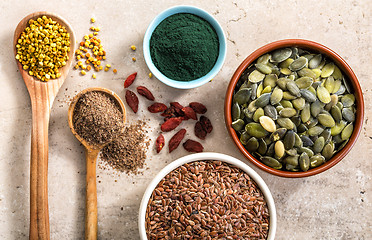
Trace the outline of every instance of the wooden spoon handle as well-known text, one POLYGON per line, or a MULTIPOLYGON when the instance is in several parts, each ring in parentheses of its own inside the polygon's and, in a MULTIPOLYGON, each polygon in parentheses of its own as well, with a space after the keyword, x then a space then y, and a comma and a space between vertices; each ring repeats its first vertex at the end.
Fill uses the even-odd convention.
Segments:
POLYGON ((86 153, 87 166, 86 183, 86 208, 85 231, 85 240, 97 240, 97 198, 96 175, 96 160, 100 150, 92 149, 94 150, 87 150, 86 153))
POLYGON ((39 98, 31 99, 32 105, 32 126, 31 141, 30 186, 30 234, 29 238, 33 240, 36 239, 49 240, 50 238, 49 218, 48 207, 48 129, 50 112, 49 101, 43 101, 43 97, 39 96, 39 98))

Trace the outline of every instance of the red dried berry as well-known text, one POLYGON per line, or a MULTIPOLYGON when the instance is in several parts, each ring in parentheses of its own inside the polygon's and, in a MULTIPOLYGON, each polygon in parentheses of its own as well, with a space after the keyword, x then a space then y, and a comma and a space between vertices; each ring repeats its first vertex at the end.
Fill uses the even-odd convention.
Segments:
POLYGON ((166 121, 161 125, 161 129, 163 132, 167 132, 172 130, 176 128, 182 121, 183 120, 179 117, 175 117, 177 118, 171 118, 166 121))
POLYGON ((162 112, 161 116, 170 118, 172 117, 176 117, 174 113, 174 109, 172 108, 168 108, 166 109, 165 109, 163 113, 162 112))
POLYGON ((126 88, 130 86, 134 81, 136 77, 137 73, 137 72, 134 73, 128 76, 124 83, 124 88, 126 88))
POLYGON ((156 140, 156 150, 158 154, 160 151, 161 151, 165 144, 165 140, 163 135, 161 133, 156 140))
POLYGON ((148 107, 149 112, 153 113, 157 113, 165 111, 167 108, 167 106, 165 104, 156 102, 157 103, 154 103, 148 107))
POLYGON ((195 125, 194 130, 195 136, 203 140, 204 140, 207 134, 206 130, 203 127, 200 121, 197 121, 195 125))
POLYGON ((182 110, 186 117, 187 116, 189 118, 196 120, 197 120, 197 116, 194 110, 190 107, 185 107, 183 108, 182 109, 182 110))
POLYGON ((210 120, 206 117, 205 116, 201 116, 199 121, 201 122, 202 126, 207 133, 211 133, 213 129, 213 127, 210 120))
POLYGON ((198 102, 192 102, 188 105, 198 114, 203 114, 207 112, 207 108, 202 104, 198 102))
POLYGON ((141 95, 148 99, 149 100, 154 101, 155 99, 155 98, 151 92, 151 91, 146 88, 147 87, 142 86, 138 86, 137 88, 137 92, 141 95))
POLYGON ((183 106, 177 102, 171 102, 170 104, 170 108, 173 109, 176 116, 184 116, 184 114, 182 110, 183 106))
POLYGON ((199 143, 199 142, 189 139, 187 141, 183 143, 183 146, 185 150, 189 152, 193 152, 197 153, 199 152, 203 152, 204 148, 203 148, 202 144, 199 143))
POLYGON ((170 139, 169 144, 169 153, 170 153, 177 148, 184 137, 186 133, 186 129, 182 129, 180 130, 170 139))
POLYGON ((184 107, 178 102, 172 102, 171 101, 170 106, 174 106, 173 107, 178 109, 182 109, 184 107))
POLYGON ((138 110, 138 106, 139 102, 138 98, 135 93, 129 90, 126 90, 125 98, 127 103, 133 111, 135 114, 138 110))

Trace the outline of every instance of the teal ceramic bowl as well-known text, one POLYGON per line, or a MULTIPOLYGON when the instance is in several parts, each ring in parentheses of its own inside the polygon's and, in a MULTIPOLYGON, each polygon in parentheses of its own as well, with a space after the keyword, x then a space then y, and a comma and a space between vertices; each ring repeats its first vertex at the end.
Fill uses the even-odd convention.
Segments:
POLYGON ((208 82, 214 78, 220 70, 224 62, 226 55, 226 38, 222 28, 215 18, 211 15, 205 11, 199 8, 191 6, 185 6, 181 5, 170 8, 166 10, 161 13, 151 22, 146 31, 143 42, 143 46, 144 58, 147 65, 154 76, 159 80, 165 84, 172 87, 180 89, 189 89, 198 87, 208 82), (188 13, 196 15, 204 19, 210 23, 215 30, 219 39, 219 54, 216 62, 213 68, 204 76, 194 80, 188 81, 179 81, 171 79, 166 76, 157 69, 152 60, 150 52, 150 40, 153 32, 156 28, 162 21, 168 17, 178 13, 188 13))

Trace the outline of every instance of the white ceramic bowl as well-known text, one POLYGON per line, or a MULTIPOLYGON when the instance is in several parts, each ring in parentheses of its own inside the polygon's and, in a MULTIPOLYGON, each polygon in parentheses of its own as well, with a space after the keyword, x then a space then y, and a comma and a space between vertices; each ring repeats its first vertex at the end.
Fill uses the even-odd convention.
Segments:
POLYGON ((143 48, 144 58, 146 63, 150 70, 156 78, 165 84, 172 87, 180 89, 189 89, 193 88, 198 87, 208 82, 214 78, 217 74, 221 68, 224 62, 226 55, 226 38, 222 28, 216 19, 211 15, 207 12, 199 8, 191 6, 182 5, 178 6, 172 7, 158 14, 148 27, 144 36, 143 44, 143 48), (216 62, 213 68, 204 76, 194 80, 188 81, 179 81, 171 79, 166 76, 158 70, 152 61, 150 50, 150 40, 153 32, 160 23, 166 18, 177 13, 190 13, 198 16, 204 19, 210 23, 215 30, 219 39, 219 54, 216 62))
POLYGON ((153 191, 161 180, 169 173, 183 164, 192 162, 196 161, 209 160, 216 160, 228 163, 237 167, 241 169, 245 172, 255 181, 262 192, 266 200, 268 207, 270 216, 268 237, 267 240, 274 240, 275 236, 277 221, 275 204, 272 196, 270 191, 268 187, 262 178, 251 168, 247 165, 241 161, 233 157, 224 154, 207 152, 205 153, 199 153, 188 155, 184 157, 178 159, 169 164, 160 171, 151 182, 148 186, 145 192, 141 202, 139 213, 139 226, 140 238, 143 240, 147 240, 145 225, 145 219, 147 207, 148 202, 151 196, 153 191))

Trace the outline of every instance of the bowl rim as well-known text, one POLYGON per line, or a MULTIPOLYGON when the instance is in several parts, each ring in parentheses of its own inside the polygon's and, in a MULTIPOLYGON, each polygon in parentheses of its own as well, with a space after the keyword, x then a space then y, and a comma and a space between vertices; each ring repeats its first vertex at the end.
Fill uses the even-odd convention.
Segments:
POLYGON ((221 25, 219 23, 213 16, 206 11, 200 8, 194 6, 186 5, 179 5, 168 8, 156 16, 151 22, 147 28, 143 40, 143 53, 145 61, 149 69, 156 78, 160 81, 169 86, 180 89, 189 89, 198 87, 212 80, 218 73, 222 67, 226 58, 227 46, 226 37, 221 25), (202 18, 210 23, 215 30, 219 39, 219 53, 216 62, 211 70, 205 75, 197 79, 189 81, 180 81, 174 80, 169 78, 159 71, 153 63, 151 57, 149 43, 153 32, 156 28, 164 19, 178 13, 190 13, 202 18))
POLYGON ((243 155, 256 166, 267 172, 277 176, 289 178, 295 178, 306 177, 318 174, 332 167, 342 160, 350 151, 355 144, 360 134, 362 128, 364 116, 364 103, 363 94, 358 80, 354 72, 344 59, 331 49, 319 43, 313 41, 302 39, 284 39, 269 43, 259 48, 249 55, 239 66, 236 70, 231 79, 226 92, 224 111, 226 127, 233 141, 243 155), (231 110, 232 98, 235 86, 244 70, 260 56, 264 54, 280 48, 289 47, 298 47, 310 50, 324 54, 334 61, 334 62, 347 77, 351 81, 348 81, 352 84, 357 105, 356 118, 354 124, 354 129, 349 141, 343 149, 335 154, 330 160, 320 166, 305 172, 292 172, 274 169, 264 164, 249 153, 240 142, 235 130, 231 126, 232 121, 231 114, 231 110))
POLYGON ((225 162, 235 166, 246 172, 257 184, 260 189, 264 195, 269 209, 270 218, 269 223, 269 230, 267 240, 274 240, 276 231, 277 224, 277 220, 275 204, 271 192, 265 182, 262 178, 257 172, 242 161, 238 159, 228 155, 219 153, 209 152, 205 152, 203 153, 197 153, 188 155, 177 159, 172 162, 164 167, 153 179, 147 187, 144 194, 140 204, 138 223, 140 236, 141 240, 147 240, 145 222, 147 206, 149 200, 153 191, 161 180, 170 172, 186 163, 197 161, 202 161, 215 160, 225 162))

